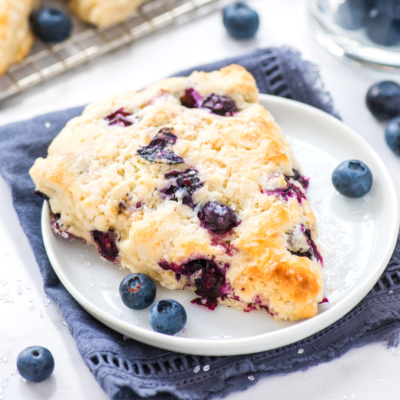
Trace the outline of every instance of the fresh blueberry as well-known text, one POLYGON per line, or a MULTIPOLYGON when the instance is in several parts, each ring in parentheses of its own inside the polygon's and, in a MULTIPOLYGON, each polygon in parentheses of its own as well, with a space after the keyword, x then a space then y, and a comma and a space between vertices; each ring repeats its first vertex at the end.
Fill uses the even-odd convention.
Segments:
POLYGON ((375 9, 370 12, 366 22, 366 32, 367 36, 370 40, 376 44, 384 46, 394 46, 400 42, 400 33, 396 27, 393 19, 385 13, 383 13, 375 9))
POLYGON ((366 104, 371 113, 379 120, 388 120, 400 115, 400 85, 392 81, 382 81, 375 84, 368 90, 366 98, 366 104))
POLYGON ((371 172, 367 165, 360 161, 356 160, 348 160, 341 163, 334 171, 332 175, 332 181, 335 188, 340 194, 350 198, 359 198, 367 194, 371 189, 373 182, 373 177, 371 172))
POLYGON ((367 18, 368 14, 368 6, 364 0, 346 0, 340 4, 335 15, 335 22, 340 26, 348 30, 354 30, 358 29, 363 26, 367 18))
POLYGON ((32 29, 36 36, 45 42, 60 42, 66 39, 70 35, 72 27, 70 19, 62 10, 55 8, 44 8, 31 15, 31 23, 32 29))
POLYGON ((236 213, 229 207, 224 205, 217 201, 209 202, 202 207, 198 213, 198 217, 202 223, 203 227, 215 233, 219 234, 223 234, 229 231, 233 228, 238 225, 238 217, 236 213))
POLYGON ((186 325, 187 319, 187 315, 185 310, 183 306, 179 303, 173 300, 169 299, 165 299, 160 301, 153 306, 150 311, 149 316, 149 321, 154 331, 170 335, 173 335, 177 333, 186 325))
POLYGON ((142 273, 135 273, 127 276, 122 280, 120 285, 119 290, 123 303, 129 308, 136 310, 141 310, 150 306, 154 302, 156 295, 156 286, 153 280, 149 276, 142 273))
POLYGON ((27 348, 20 353, 17 358, 17 368, 20 375, 28 381, 38 383, 43 381, 47 379, 52 373, 54 369, 55 365, 54 359, 50 351, 44 347, 38 346, 33 346, 27 348))
POLYGON ((390 121, 386 128, 385 132, 385 136, 386 142, 387 144, 390 148, 396 155, 400 156, 400 117, 398 117, 390 121))
POLYGON ((240 39, 247 39, 253 37, 259 29, 259 14, 245 3, 240 1, 231 4, 225 7, 223 11, 223 23, 229 34, 235 38, 240 39))

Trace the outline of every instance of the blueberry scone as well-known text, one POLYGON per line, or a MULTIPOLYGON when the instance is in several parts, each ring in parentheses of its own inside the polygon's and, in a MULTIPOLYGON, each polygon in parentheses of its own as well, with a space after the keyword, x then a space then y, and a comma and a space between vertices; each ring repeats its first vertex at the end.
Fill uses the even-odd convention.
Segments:
POLYGON ((48 197, 52 212, 52 225, 57 233, 69 239, 77 237, 97 246, 101 256, 131 270, 147 274, 167 288, 192 290, 195 294, 193 302, 213 310, 219 303, 245 310, 264 309, 276 320, 309 318, 317 314, 317 306, 322 300, 322 257, 315 241, 317 237, 316 220, 306 196, 308 181, 301 173, 287 140, 271 115, 258 102, 258 91, 252 76, 242 67, 232 65, 212 73, 194 72, 191 76, 166 79, 144 90, 117 95, 89 105, 80 116, 70 121, 49 147, 47 159, 38 158, 30 172, 38 190, 48 197))
POLYGON ((10 65, 22 60, 28 53, 33 43, 33 36, 30 30, 29 23, 29 16, 34 4, 34 0, 0 0, 0 76, 7 70, 10 65))
POLYGON ((122 21, 129 17, 129 15, 136 11, 139 6, 147 0, 71 0, 70 4, 73 10, 79 18, 94 25, 102 27, 109 26, 122 21))

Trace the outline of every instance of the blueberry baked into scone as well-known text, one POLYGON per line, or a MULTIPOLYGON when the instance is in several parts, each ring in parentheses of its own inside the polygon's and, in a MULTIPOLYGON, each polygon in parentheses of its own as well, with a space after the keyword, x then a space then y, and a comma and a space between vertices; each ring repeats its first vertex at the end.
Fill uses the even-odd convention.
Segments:
POLYGON ((0 76, 6 71, 11 64, 21 61, 28 53, 33 43, 33 35, 30 30, 29 23, 29 16, 34 4, 34 0, 0 0, 0 76))
POLYGON ((91 24, 102 27, 109 26, 122 21, 129 17, 130 14, 137 10, 139 6, 147 0, 71 0, 70 2, 72 9, 80 19, 91 24))
POLYGON ((316 220, 306 196, 308 181, 301 173, 287 140, 271 115, 258 102, 258 91, 253 77, 242 67, 232 65, 212 73, 194 72, 191 76, 166 79, 143 90, 118 95, 90 104, 79 117, 72 119, 50 145, 47 158, 38 158, 30 172, 37 189, 48 197, 52 212, 52 225, 57 233, 67 238, 79 237, 96 246, 103 257, 135 272, 146 273, 166 288, 193 290, 197 296, 192 302, 214 309, 219 303, 245 310, 264 309, 276 320, 309 318, 317 314, 317 305, 323 300, 322 257, 315 241, 317 237, 316 220))

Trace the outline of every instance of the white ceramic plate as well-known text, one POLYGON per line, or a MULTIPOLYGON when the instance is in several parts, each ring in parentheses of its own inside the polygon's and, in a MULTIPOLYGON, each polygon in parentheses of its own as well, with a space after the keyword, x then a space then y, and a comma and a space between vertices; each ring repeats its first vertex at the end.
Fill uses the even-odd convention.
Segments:
POLYGON ((108 262, 103 262, 94 246, 87 246, 80 241, 70 242, 55 235, 50 228, 48 206, 44 203, 42 218, 43 238, 49 258, 59 278, 70 293, 88 312, 108 326, 129 337, 162 348, 179 352, 200 355, 234 355, 264 351, 292 343, 318 332, 336 321, 353 308, 368 292, 376 282, 387 265, 394 248, 399 228, 399 205, 394 185, 386 168, 376 153, 358 134, 330 115, 301 103, 271 96, 261 95, 261 102, 274 116, 291 142, 295 156, 300 162, 305 175, 312 178, 308 194, 318 221, 319 229, 319 243, 324 247, 324 269, 325 293, 330 302, 319 305, 319 314, 312 319, 295 322, 278 322, 271 319, 264 310, 247 313, 220 305, 214 312, 190 303, 194 296, 190 291, 173 291, 157 286, 157 301, 164 298, 176 299, 185 307, 188 315, 188 322, 184 330, 173 337, 153 332, 148 321, 148 309, 140 311, 130 310, 124 306, 118 293, 119 282, 129 273, 108 262), (374 178, 374 184, 370 193, 363 199, 347 199, 335 192, 331 183, 332 170, 345 159, 358 159, 364 162, 371 168, 374 178))

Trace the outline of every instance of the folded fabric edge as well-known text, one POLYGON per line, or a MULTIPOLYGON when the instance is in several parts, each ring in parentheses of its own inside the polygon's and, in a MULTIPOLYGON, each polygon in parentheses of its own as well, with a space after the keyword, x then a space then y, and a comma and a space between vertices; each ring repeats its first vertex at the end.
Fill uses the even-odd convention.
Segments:
MULTIPOLYGON (((392 304, 390 309, 385 308, 385 304, 380 303, 379 312, 370 310, 371 305, 377 303, 376 299, 365 299, 358 307, 356 315, 347 314, 339 325, 333 325, 312 336, 294 344, 262 353, 251 354, 247 360, 241 360, 237 356, 237 362, 232 365, 227 365, 227 357, 218 357, 217 362, 210 362, 210 370, 206 372, 200 370, 198 374, 193 373, 194 366, 184 374, 171 372, 169 376, 170 384, 139 373, 145 369, 136 359, 134 363, 110 352, 88 354, 84 359, 89 368, 111 399, 116 400, 120 399, 120 392, 127 393, 130 389, 137 397, 126 397, 134 399, 144 397, 151 397, 161 393, 169 393, 181 400, 206 400, 219 396, 224 397, 235 391, 244 391, 257 382, 261 378, 279 374, 285 374, 300 370, 306 370, 313 366, 330 361, 343 355, 350 349, 372 343, 388 340, 391 345, 399 344, 390 341, 394 334, 398 339, 400 328, 400 296, 396 294, 396 301, 389 297, 386 302, 392 304), (194 393, 184 388, 207 381, 203 391, 194 393), (353 326, 353 331, 347 329, 345 339, 336 333, 344 324, 353 326), (337 343, 331 337, 329 345, 325 345, 328 334, 337 339, 337 343), (265 365, 266 358, 276 362, 276 365, 265 365), (93 363, 93 357, 97 357, 96 363, 93 363), (320 348, 315 343, 323 343, 320 348), (111 370, 116 379, 110 376, 111 370), (299 349, 305 350, 301 353, 297 353, 299 349), (176 378, 180 374, 179 383, 176 378), (131 366, 135 363, 136 367, 131 366)), ((178 355, 167 357, 157 361, 162 363, 174 362, 178 355)), ((149 372, 151 367, 146 367, 149 372)))

